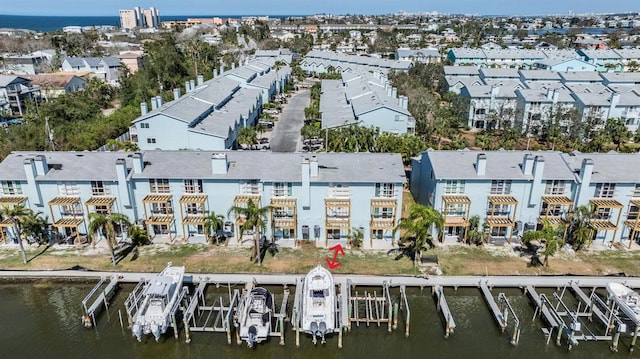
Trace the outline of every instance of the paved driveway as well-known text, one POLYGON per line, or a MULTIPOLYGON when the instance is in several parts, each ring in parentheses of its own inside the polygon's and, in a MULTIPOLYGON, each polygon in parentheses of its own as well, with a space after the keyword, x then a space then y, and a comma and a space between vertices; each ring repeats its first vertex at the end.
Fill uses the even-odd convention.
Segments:
POLYGON ((310 101, 310 93, 308 89, 297 93, 290 98, 272 131, 270 144, 272 152, 293 152, 301 150, 301 138, 300 131, 304 124, 304 108, 307 107, 310 101))

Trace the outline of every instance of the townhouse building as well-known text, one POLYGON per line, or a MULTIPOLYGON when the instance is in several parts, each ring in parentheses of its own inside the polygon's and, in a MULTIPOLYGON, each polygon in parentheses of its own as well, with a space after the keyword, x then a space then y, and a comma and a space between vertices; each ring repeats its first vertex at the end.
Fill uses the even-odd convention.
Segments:
POLYGON ((113 85, 117 85, 118 83, 121 72, 121 64, 120 59, 113 57, 95 58, 97 57, 65 57, 62 62, 61 69, 66 72, 82 72, 80 73, 90 72, 93 76, 113 85))
POLYGON ((141 102, 141 116, 134 120, 130 132, 133 142, 137 142, 139 148, 143 150, 161 149, 166 150, 192 149, 209 150, 237 149, 237 134, 242 127, 255 125, 262 110, 262 105, 274 99, 284 88, 291 75, 291 69, 287 66, 275 71, 271 66, 276 60, 263 58, 259 61, 249 61, 238 67, 234 66, 226 72, 222 66, 219 75, 216 68, 213 79, 205 81, 202 75, 185 83, 186 92, 183 96, 181 87, 173 89, 173 100, 165 103, 160 96, 152 98, 150 106, 145 102, 141 102))
POLYGON ((366 56, 350 55, 337 52, 327 51, 314 51, 309 52, 300 64, 301 69, 309 73, 319 74, 330 72, 330 70, 338 72, 350 72, 361 71, 382 72, 386 73, 391 70, 407 72, 411 65, 411 61, 392 60, 366 56))
POLYGON ((15 116, 23 116, 26 110, 25 109, 26 102, 30 100, 40 100, 40 87, 33 85, 28 78, 18 76, 0 75, 0 110, 4 110, 8 115, 15 116))
POLYGON ((333 128, 355 124, 367 127, 375 127, 384 132, 403 134, 415 132, 415 120, 408 110, 408 97, 397 95, 397 88, 391 86, 387 78, 379 73, 370 74, 363 72, 357 73, 342 73, 342 80, 322 80, 320 107, 322 129, 333 128))
MULTIPOLYGON (((324 153, 314 154, 229 151, 164 151, 119 152, 13 152, 0 163, 0 204, 8 206, 23 205, 46 216, 55 232, 61 237, 86 236, 90 213, 119 213, 127 215, 130 220, 146 227, 151 237, 169 240, 203 240, 205 216, 215 212, 226 217, 225 230, 230 244, 242 245, 244 240, 237 235, 244 218, 234 216, 230 209, 234 206, 246 206, 250 200, 259 207, 270 205, 265 236, 285 246, 293 246, 300 240, 314 241, 318 247, 328 247, 338 243, 347 245, 353 228, 360 228, 364 234, 363 247, 369 249, 390 249, 398 238, 392 233, 402 209, 402 187, 406 177, 400 154, 340 153, 324 153)), ((10 223, 0 222, 3 238, 15 236, 10 223)))
POLYGON ((412 160, 411 191, 417 202, 431 206, 443 215, 445 227, 439 239, 447 244, 467 240, 470 219, 476 215, 481 219, 481 228, 496 242, 512 242, 526 231, 541 228, 542 224, 565 225, 573 211, 579 206, 589 206, 593 213, 590 223, 592 239, 595 243, 610 245, 615 242, 622 242, 628 245, 640 239, 638 213, 640 205, 640 154, 600 153, 564 153, 549 151, 441 151, 427 150, 412 160))

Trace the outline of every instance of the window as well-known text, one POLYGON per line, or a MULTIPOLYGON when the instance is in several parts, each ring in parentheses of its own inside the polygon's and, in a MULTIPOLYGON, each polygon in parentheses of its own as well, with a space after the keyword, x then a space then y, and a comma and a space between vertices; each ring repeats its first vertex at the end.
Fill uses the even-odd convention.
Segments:
POLYGON ((464 216, 466 213, 463 204, 448 204, 445 210, 445 214, 448 216, 464 216))
POLYGON ((329 186, 329 197, 344 197, 348 198, 350 196, 349 187, 349 186, 344 184, 338 183, 330 183, 329 186))
POLYGON ((3 181, 2 184, 2 193, 5 195, 19 195, 23 194, 20 184, 14 181, 3 181))
POLYGON ((511 193, 511 180, 493 180, 491 186, 490 194, 495 195, 506 195, 511 193))
POLYGON ((545 191, 545 195, 564 195, 565 193, 566 184, 565 181, 559 180, 547 180, 546 183, 545 191))
POLYGON ((285 197, 292 196, 292 183, 288 182, 277 182, 273 184, 273 196, 276 197, 285 197))
POLYGON ((274 219, 293 219, 294 212, 294 208, 288 207, 275 207, 274 210, 273 215, 274 213, 274 219))
POLYGON ((147 138, 147 143, 150 144, 154 144, 156 143, 156 139, 154 138, 147 138))
POLYGON ((503 205, 494 205, 493 207, 489 206, 488 205, 487 211, 487 215, 489 216, 493 215, 494 216, 509 216, 510 214, 510 206, 506 204, 501 204, 503 205))
POLYGON ((379 219, 389 219, 393 218, 394 214, 394 208, 392 207, 384 207, 380 208, 375 208, 374 211, 374 218, 379 219))
POLYGON ((109 213, 109 211, 106 205, 100 205, 94 207, 95 213, 106 215, 110 214, 109 213))
POLYGON ((465 190, 465 181, 463 180, 457 181, 453 180, 447 180, 445 184, 445 194, 464 194, 465 190))
POLYGON ((547 203, 543 202, 541 209, 540 215, 543 216, 549 216, 558 217, 562 215, 563 215, 563 209, 561 205, 553 205, 549 206, 547 203))
POLYGON ((140 123, 140 128, 146 128, 148 129, 149 127, 149 123, 140 123))
POLYGON ((101 181, 91 181, 91 185, 92 193, 93 196, 103 196, 108 195, 111 193, 110 192, 107 187, 106 189, 103 182, 101 181))
POLYGON ((150 192, 155 193, 170 193, 170 188, 168 179, 149 179, 150 191, 150 192))
POLYGON ((615 183, 598 183, 595 190, 594 197, 601 198, 613 198, 615 190, 615 183))
POLYGON ((597 212, 595 214, 595 219, 605 220, 609 220, 611 215, 611 208, 599 208, 597 212))
POLYGON ((260 194, 260 188, 258 180, 244 180, 239 182, 240 189, 240 193, 243 194, 260 194))
POLYGON ((349 208, 347 207, 331 207, 327 209, 327 216, 331 218, 349 218, 349 208))
POLYGON ((185 207, 186 211, 187 214, 192 215, 203 214, 204 212, 202 206, 202 204, 198 203, 187 203, 185 207))
POLYGON ((152 203, 151 206, 151 210, 152 214, 172 214, 173 212, 172 202, 168 201, 167 203, 152 203))
POLYGON ((640 197, 640 184, 636 184, 633 192, 632 197, 636 197, 634 198, 640 197))
POLYGON ((59 184, 58 187, 58 191, 60 196, 78 196, 80 195, 80 191, 78 186, 74 184, 70 184, 66 183, 64 184, 59 184))
POLYGON ((638 217, 639 209, 638 207, 634 205, 630 205, 628 212, 627 219, 628 220, 636 220, 638 217))
POLYGON ((391 198, 395 197, 395 193, 394 184, 392 183, 376 183, 375 188, 375 197, 391 198))
POLYGON ((475 115, 485 115, 486 113, 486 109, 480 108, 475 110, 475 115))
POLYGON ((184 180, 184 193, 203 193, 203 183, 201 179, 197 180, 191 179, 188 179, 184 180))

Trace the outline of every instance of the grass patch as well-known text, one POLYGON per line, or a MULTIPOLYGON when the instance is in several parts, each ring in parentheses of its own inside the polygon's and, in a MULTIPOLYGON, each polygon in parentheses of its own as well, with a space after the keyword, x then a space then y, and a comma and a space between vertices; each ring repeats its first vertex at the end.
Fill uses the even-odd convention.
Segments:
MULTIPOLYGON (((0 246, 0 268, 19 270, 60 270, 79 266, 92 270, 103 271, 158 272, 170 261, 175 265, 184 265, 191 273, 271 273, 304 274, 318 264, 326 265, 326 258, 333 259, 333 253, 325 249, 316 248, 314 244, 302 242, 298 249, 282 248, 273 256, 267 252, 262 267, 250 262, 251 248, 243 248, 196 244, 155 244, 139 248, 138 253, 130 253, 119 261, 117 267, 113 266, 107 249, 84 248, 74 247, 28 248, 27 255, 30 261, 23 265, 18 247, 0 246)), ((443 248, 439 247, 426 251, 424 255, 437 256, 440 267, 445 275, 543 275, 547 274, 604 275, 623 273, 630 276, 640 276, 640 252, 629 252, 613 250, 573 254, 562 252, 551 258, 549 267, 529 267, 529 257, 521 254, 510 246, 485 248, 481 247, 451 246, 443 248)), ((397 258, 384 252, 373 252, 345 249, 345 255, 337 258, 341 265, 333 270, 334 273, 347 274, 390 275, 421 275, 410 259, 405 257, 397 258)))

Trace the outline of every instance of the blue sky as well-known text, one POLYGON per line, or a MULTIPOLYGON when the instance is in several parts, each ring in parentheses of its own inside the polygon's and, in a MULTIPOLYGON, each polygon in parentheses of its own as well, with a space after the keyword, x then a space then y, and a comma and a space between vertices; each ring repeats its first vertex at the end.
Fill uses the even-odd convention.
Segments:
POLYGON ((233 1, 215 0, 93 0, 1 0, 0 14, 18 15, 117 15, 120 8, 131 8, 135 6, 146 7, 154 6, 159 9, 161 15, 240 15, 248 14, 263 15, 315 14, 320 13, 343 14, 376 14, 393 13, 402 10, 413 12, 422 11, 437 11, 443 13, 458 13, 488 15, 511 14, 520 15, 543 14, 594 13, 627 12, 640 12, 640 0, 535 0, 531 1, 513 0, 321 0, 240 0, 233 1))

